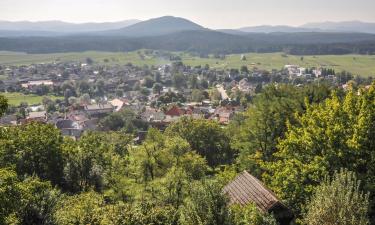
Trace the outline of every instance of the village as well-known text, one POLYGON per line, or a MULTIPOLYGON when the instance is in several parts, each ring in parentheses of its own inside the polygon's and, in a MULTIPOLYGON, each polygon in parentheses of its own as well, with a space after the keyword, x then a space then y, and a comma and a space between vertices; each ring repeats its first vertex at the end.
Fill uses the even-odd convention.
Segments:
POLYGON ((11 126, 36 121, 53 124, 65 135, 77 139, 86 131, 95 130, 119 130, 128 122, 132 128, 126 131, 136 134, 137 140, 141 140, 148 127, 155 127, 162 130, 170 124, 182 117, 190 117, 217 121, 224 126, 228 124, 237 113, 244 112, 254 95, 262 90, 265 85, 272 83, 290 83, 297 86, 318 81, 322 81, 345 87, 346 82, 353 79, 352 75, 344 72, 336 76, 334 70, 318 68, 302 68, 297 65, 287 65, 279 70, 267 71, 262 71, 244 66, 238 69, 219 70, 211 69, 208 65, 195 67, 187 66, 179 61, 174 61, 170 64, 157 66, 135 66, 131 64, 111 66, 96 64, 88 57, 85 62, 57 62, 45 64, 35 64, 27 66, 0 66, 0 75, 5 78, 0 81, 0 90, 4 93, 21 93, 26 96, 35 95, 44 97, 41 103, 32 105, 22 101, 19 105, 12 105, 0 120, 1 126, 11 126), (54 95, 54 100, 48 97, 54 95))

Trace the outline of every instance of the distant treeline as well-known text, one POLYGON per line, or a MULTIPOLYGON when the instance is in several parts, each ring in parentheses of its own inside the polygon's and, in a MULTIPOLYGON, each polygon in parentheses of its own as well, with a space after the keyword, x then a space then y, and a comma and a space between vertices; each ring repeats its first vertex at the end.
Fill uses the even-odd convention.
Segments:
POLYGON ((144 48, 151 49, 157 49, 173 51, 187 51, 207 54, 212 53, 229 54, 234 53, 257 52, 261 53, 278 52, 283 51, 289 54, 303 55, 344 54, 356 53, 357 54, 375 54, 375 35, 370 34, 350 33, 281 33, 261 34, 235 35, 212 31, 185 31, 167 35, 159 36, 134 38, 119 36, 75 36, 53 37, 26 37, 0 38, 0 50, 11 51, 18 51, 30 53, 45 53, 72 52, 93 50, 100 51, 132 51, 144 48))

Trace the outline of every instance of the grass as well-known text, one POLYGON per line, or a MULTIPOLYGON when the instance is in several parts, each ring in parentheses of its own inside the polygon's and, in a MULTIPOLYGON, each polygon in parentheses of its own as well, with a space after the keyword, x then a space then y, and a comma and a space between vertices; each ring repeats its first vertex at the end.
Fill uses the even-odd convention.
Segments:
POLYGON ((25 102, 29 104, 27 105, 34 105, 41 104, 44 97, 47 97, 53 100, 55 100, 63 97, 49 96, 45 96, 31 95, 27 95, 20 93, 14 92, 16 93, 6 93, 2 92, 4 93, 0 93, 2 95, 8 99, 8 103, 11 105, 13 105, 18 106, 20 103, 25 102))
MULTIPOLYGON (((338 71, 346 70, 356 75, 367 76, 375 76, 375 56, 367 55, 338 55, 304 56, 302 61, 301 56, 285 55, 281 53, 252 53, 244 54, 248 60, 244 61, 240 59, 242 54, 237 54, 229 55, 223 60, 212 58, 199 58, 188 53, 174 52, 173 54, 180 56, 185 64, 193 66, 209 64, 211 68, 223 69, 234 68, 239 68, 244 65, 250 68, 254 67, 267 70, 280 69, 287 64, 296 64, 305 67, 321 67, 332 68, 338 71)), ((155 55, 148 55, 143 53, 143 58, 136 52, 106 52, 88 51, 90 52, 68 53, 44 54, 31 54, 8 52, 0 52, 0 65, 27 65, 35 63, 48 63, 56 61, 77 61, 84 62, 88 56, 93 59, 95 63, 112 65, 117 64, 125 64, 130 62, 135 65, 141 66, 146 65, 161 65, 170 63, 170 61, 159 57, 155 55)))
POLYGON ((241 60, 241 54, 230 55, 224 60, 208 58, 210 59, 203 59, 195 57, 187 57, 183 59, 185 63, 193 66, 198 65, 203 65, 208 64, 212 68, 224 69, 227 68, 239 68, 244 65, 248 66, 250 68, 255 68, 267 70, 280 69, 284 67, 284 65, 290 64, 299 65, 305 67, 323 67, 335 69, 337 72, 345 70, 357 75, 368 76, 375 75, 375 56, 359 55, 334 55, 312 56, 304 56, 302 61, 300 56, 296 56, 290 55, 286 56, 281 53, 250 53, 245 55, 247 60, 245 61, 241 60))
POLYGON ((0 52, 0 64, 7 65, 28 65, 36 63, 50 63, 58 61, 64 62, 71 61, 78 61, 84 63, 88 57, 92 58, 96 63, 102 64, 106 64, 110 65, 131 63, 135 65, 141 66, 146 65, 162 65, 171 62, 168 60, 164 60, 157 57, 149 56, 145 55, 144 59, 136 52, 130 52, 126 53, 122 52, 105 52, 89 51, 87 52, 61 53, 47 54, 32 54, 9 52, 0 52), (104 62, 104 60, 108 60, 108 63, 104 62))

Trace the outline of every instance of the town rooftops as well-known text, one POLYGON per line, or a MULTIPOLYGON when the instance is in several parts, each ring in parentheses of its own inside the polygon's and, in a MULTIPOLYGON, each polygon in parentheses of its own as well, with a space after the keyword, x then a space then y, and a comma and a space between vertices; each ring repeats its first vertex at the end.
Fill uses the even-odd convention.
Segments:
POLYGON ((116 113, 117 112, 119 111, 125 106, 123 105, 128 105, 128 102, 125 100, 120 99, 116 98, 117 99, 114 99, 108 102, 115 108, 116 113))
POLYGON ((46 86, 52 86, 54 84, 53 81, 49 80, 38 80, 36 81, 28 81, 27 83, 21 84, 22 87, 27 88, 35 86, 45 85, 46 86))
POLYGON ((110 104, 94 104, 92 105, 87 105, 85 106, 85 110, 96 110, 111 109, 111 111, 114 107, 110 104))
POLYGON ((28 116, 27 115, 27 119, 34 119, 45 118, 46 116, 46 111, 41 111, 39 112, 30 112, 28 116))
POLYGON ((174 117, 178 117, 184 115, 185 113, 186 112, 177 106, 172 106, 173 107, 168 110, 168 112, 167 110, 165 114, 168 116, 174 117))

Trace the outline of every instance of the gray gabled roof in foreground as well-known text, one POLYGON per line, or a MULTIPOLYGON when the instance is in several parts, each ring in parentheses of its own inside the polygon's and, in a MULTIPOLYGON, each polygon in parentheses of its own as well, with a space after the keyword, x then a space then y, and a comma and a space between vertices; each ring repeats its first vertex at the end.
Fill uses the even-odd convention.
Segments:
POLYGON ((232 182, 225 186, 223 191, 229 196, 231 204, 237 204, 245 206, 253 202, 258 208, 264 212, 268 212, 277 204, 281 204, 281 203, 273 192, 264 186, 264 184, 246 171, 244 171, 235 178, 232 182))

